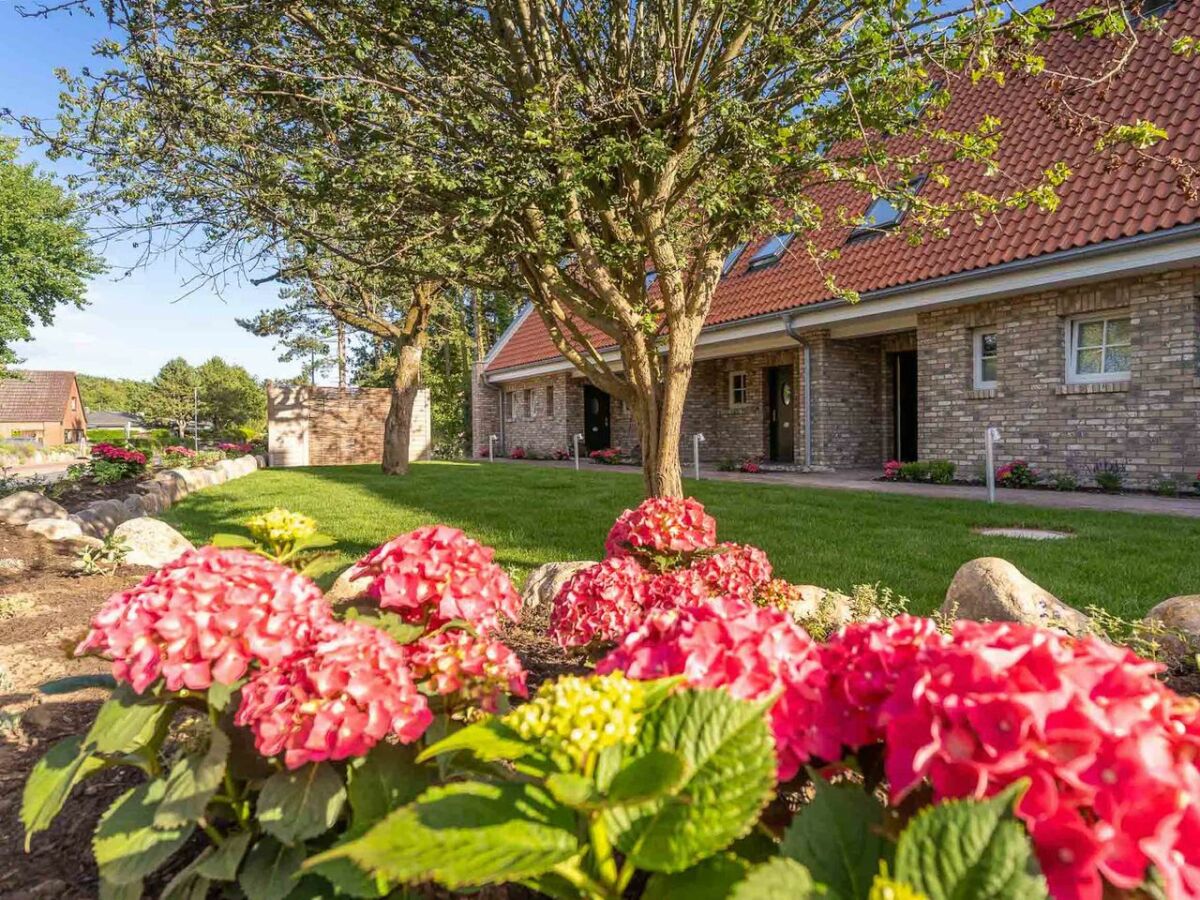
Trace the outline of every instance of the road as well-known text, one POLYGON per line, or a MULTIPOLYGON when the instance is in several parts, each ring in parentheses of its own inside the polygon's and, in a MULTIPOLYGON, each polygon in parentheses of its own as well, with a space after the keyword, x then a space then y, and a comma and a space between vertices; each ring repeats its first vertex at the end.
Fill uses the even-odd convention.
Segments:
POLYGON ((68 467, 73 463, 65 462, 54 462, 38 464, 27 464, 9 467, 3 470, 3 474, 14 475, 23 480, 28 480, 39 477, 45 481, 50 482, 57 481, 66 474, 68 467))

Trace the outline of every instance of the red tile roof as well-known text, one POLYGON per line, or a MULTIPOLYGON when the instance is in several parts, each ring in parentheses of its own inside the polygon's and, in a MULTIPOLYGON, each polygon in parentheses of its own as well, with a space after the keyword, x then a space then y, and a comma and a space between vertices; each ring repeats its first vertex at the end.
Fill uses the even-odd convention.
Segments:
POLYGON ((0 377, 0 422, 62 422, 65 418, 72 387, 75 381, 75 373, 68 371, 12 371, 6 376, 0 377))
MULTIPOLYGON (((840 259, 825 266, 841 286, 865 293, 1188 224, 1200 219, 1200 201, 1188 198, 1177 170, 1163 162, 1112 165, 1110 156, 1094 152, 1095 133, 1079 133, 1055 119, 1045 79, 1010 77, 1004 88, 989 82, 957 90, 942 120, 945 128, 968 128, 986 113, 1000 117, 1004 134, 998 157, 1002 170, 1029 184, 1054 162, 1065 161, 1074 174, 1059 191, 1063 203, 1053 214, 1034 208, 1007 211, 980 228, 964 215, 950 219, 951 236, 912 246, 897 236, 872 237, 844 245, 840 259)), ((1156 154, 1177 156, 1186 166, 1200 166, 1200 63, 1170 52, 1169 41, 1143 33, 1122 74, 1103 88, 1085 89, 1072 103, 1079 110, 1122 122, 1147 118, 1168 131, 1170 137, 1155 148, 1156 154)), ((707 322, 708 326, 796 308, 833 298, 824 279, 798 241, 778 265, 749 273, 746 264, 764 238, 751 245, 718 287, 707 322)), ((531 313, 488 364, 489 371, 525 365, 559 356, 540 317, 531 313)), ((1115 54, 1112 42, 1059 36, 1045 50, 1052 68, 1086 74, 1098 71, 1115 54)), ((870 198, 838 184, 814 190, 813 197, 827 213, 840 207, 865 210, 870 198)), ((1200 2, 1181 0, 1166 19, 1174 33, 1200 31, 1200 2)), ((963 163, 947 167, 956 192, 972 188, 996 192, 978 167, 963 163)), ((822 249, 843 246, 850 229, 838 226, 821 230, 811 237, 822 249)), ((923 189, 932 199, 940 189, 928 182, 923 189)))

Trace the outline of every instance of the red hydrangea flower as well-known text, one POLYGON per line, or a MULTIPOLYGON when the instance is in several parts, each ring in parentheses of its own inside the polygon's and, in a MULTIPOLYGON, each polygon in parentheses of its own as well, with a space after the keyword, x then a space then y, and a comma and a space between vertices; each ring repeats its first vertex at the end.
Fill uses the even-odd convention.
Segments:
POLYGON ((495 712, 502 696, 509 694, 524 698, 528 696, 526 685, 527 674, 516 654, 502 642, 484 639, 462 630, 446 630, 423 638, 405 647, 409 667, 417 683, 427 684, 434 693, 443 696, 455 695, 463 700, 477 704, 489 712, 495 712))
POLYGON ((102 442, 94 445, 91 450, 91 456, 115 462, 119 462, 142 466, 146 464, 146 456, 141 452, 117 447, 111 444, 102 442))
POLYGON ((204 690, 215 681, 227 685, 238 681, 255 661, 261 666, 275 666, 300 654, 330 619, 329 607, 315 584, 288 568, 244 550, 206 547, 188 552, 145 578, 139 585, 110 597, 99 611, 77 653, 98 652, 111 658, 114 677, 141 693, 163 675, 168 690, 204 690))
POLYGON ((652 498, 642 502, 636 509, 626 511, 619 516, 609 533, 605 546, 606 556, 619 557, 632 554, 646 557, 677 556, 711 548, 716 545, 716 521, 705 513, 703 505, 692 498, 652 498))
POLYGON ((618 642, 641 621, 647 601, 648 573, 631 557, 610 557, 598 564, 584 569, 571 578, 555 598, 551 612, 549 635, 563 648, 585 646, 594 642, 618 642))
POLYGON ((824 671, 820 664, 818 648, 805 631, 779 610, 748 606, 733 598, 719 598, 690 608, 661 610, 648 613, 642 625, 596 666, 600 675, 620 670, 630 677, 647 680, 681 674, 690 685, 710 688, 723 687, 740 699, 756 699, 779 692, 770 716, 778 757, 779 780, 790 780, 808 758, 803 745, 819 703, 824 684, 824 671))
POLYGON ((433 719, 425 697, 420 694, 405 663, 405 650, 386 634, 358 621, 331 624, 307 654, 279 666, 260 671, 243 687, 241 703, 235 717, 236 724, 250 727, 255 737, 255 747, 266 757, 283 753, 286 767, 294 769, 307 763, 361 756, 390 734, 408 744, 421 736, 433 719))
POLYGON ((501 616, 517 622, 521 601, 505 571, 493 561, 494 550, 471 539, 460 530, 443 525, 431 525, 399 536, 371 551, 352 568, 350 578, 372 578, 366 593, 407 622, 424 624, 432 629, 457 619, 468 621, 483 635, 499 627, 501 616))
POLYGON ((692 567, 677 569, 651 577, 646 587, 645 605, 647 609, 666 609, 695 606, 709 599, 713 594, 709 584, 693 565, 692 567))
POLYGON ((772 576, 772 567, 765 552, 755 546, 724 543, 718 546, 717 551, 698 560, 691 567, 708 586, 711 594, 715 596, 731 596, 750 603, 758 589, 768 583, 772 576))

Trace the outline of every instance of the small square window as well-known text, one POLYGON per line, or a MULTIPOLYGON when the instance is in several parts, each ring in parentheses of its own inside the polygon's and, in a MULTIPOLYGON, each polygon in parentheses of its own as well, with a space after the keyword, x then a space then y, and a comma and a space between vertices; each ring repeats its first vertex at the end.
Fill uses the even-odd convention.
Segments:
POLYGON ((748 375, 744 372, 732 372, 729 377, 729 403, 731 407, 738 407, 745 406, 748 402, 748 375))
MULTIPOLYGON (((900 199, 894 200, 884 197, 876 197, 869 204, 860 222, 851 233, 848 240, 852 241, 880 233, 897 225, 902 221, 907 209, 907 203, 900 199)), ((910 194, 915 196, 924 184, 925 176, 910 181, 906 189, 910 194)))
POLYGON ((515 420, 516 414, 517 396, 515 392, 509 391, 504 394, 506 410, 506 416, 509 421, 515 420))
POLYGON ((736 264, 748 245, 748 242, 739 242, 729 253, 726 257, 722 269, 722 276, 727 275, 736 264))
POLYGON ((545 387, 545 411, 548 416, 552 416, 554 413, 554 389, 553 385, 545 387))
POLYGON ((1075 383, 1128 380, 1131 373, 1131 321, 1128 314, 1119 313, 1071 320, 1067 324, 1067 381, 1075 383))
POLYGON ((749 269, 753 270, 771 265, 779 261, 788 247, 795 237, 794 233, 782 233, 774 235, 762 244, 749 261, 749 269))
POLYGON ((998 343, 996 331, 987 329, 980 329, 975 332, 973 341, 974 351, 974 388, 978 390, 988 390, 996 387, 998 378, 998 343))
POLYGON ((532 389, 524 389, 524 400, 526 416, 528 418, 534 418, 533 393, 532 389))

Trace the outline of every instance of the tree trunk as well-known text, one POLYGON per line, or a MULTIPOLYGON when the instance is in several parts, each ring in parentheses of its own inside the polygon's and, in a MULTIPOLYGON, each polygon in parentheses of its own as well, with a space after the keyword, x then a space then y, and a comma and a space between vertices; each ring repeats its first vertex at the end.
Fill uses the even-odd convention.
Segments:
POLYGON ((382 472, 391 475, 406 475, 409 468, 409 451, 413 409, 418 389, 422 348, 418 343, 407 343, 401 345, 397 353, 396 366, 390 390, 390 405, 384 429, 382 472))
POLYGON ((337 346, 337 361, 338 383, 339 390, 345 391, 347 387, 346 344, 346 328, 344 323, 337 319, 336 324, 337 346))

